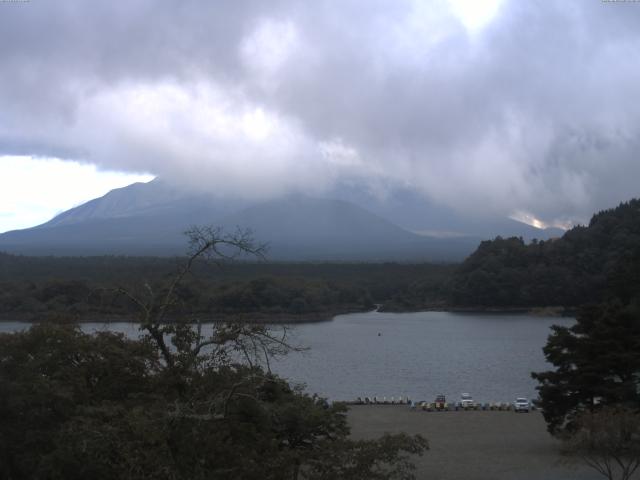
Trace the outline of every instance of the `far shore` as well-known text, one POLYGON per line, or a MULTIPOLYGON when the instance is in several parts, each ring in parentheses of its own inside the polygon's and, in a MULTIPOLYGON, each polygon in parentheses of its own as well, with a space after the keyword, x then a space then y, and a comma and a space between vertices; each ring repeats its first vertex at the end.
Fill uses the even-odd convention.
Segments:
MULTIPOLYGON (((354 308, 321 312, 313 312, 301 314, 253 312, 229 314, 195 315, 191 317, 194 323, 199 320, 203 323, 238 321, 259 324, 300 324, 326 322, 331 321, 337 316, 355 313, 366 313, 370 312, 395 313, 444 312, 467 314, 518 314, 545 317, 564 317, 575 316, 575 309, 562 307, 477 307, 429 306, 418 309, 387 309, 384 305, 380 305, 375 309, 363 310, 354 308)), ((2 313, 0 317, 0 322, 45 323, 136 323, 140 321, 135 315, 99 314, 68 315, 63 313, 40 314, 24 313, 2 313)), ((177 317, 168 316, 168 322, 177 322, 177 317)))
MULTIPOLYGON (((195 324, 198 320, 204 323, 226 322, 237 321, 258 324, 292 324, 315 323, 331 321, 337 316, 352 313, 363 313, 363 310, 345 310, 343 311, 317 312, 302 314, 295 314, 279 313, 269 314, 260 312, 236 314, 188 315, 184 316, 195 324)), ((140 323, 140 319, 134 315, 94 314, 87 314, 80 316, 65 316, 65 314, 39 315, 27 314, 0 314, 0 322, 7 322, 11 321, 29 323, 68 323, 72 324, 93 323, 140 323)), ((177 317, 167 316, 167 322, 177 322, 177 317)))
POLYGON ((553 306, 544 306, 524 307, 516 306, 512 307, 494 306, 458 306, 435 304, 437 305, 426 305, 419 308, 401 308, 393 306, 387 307, 382 305, 378 311, 392 313, 408 313, 427 312, 431 311, 440 312, 479 314, 526 314, 534 316, 549 317, 562 317, 575 316, 577 308, 573 307, 553 306))

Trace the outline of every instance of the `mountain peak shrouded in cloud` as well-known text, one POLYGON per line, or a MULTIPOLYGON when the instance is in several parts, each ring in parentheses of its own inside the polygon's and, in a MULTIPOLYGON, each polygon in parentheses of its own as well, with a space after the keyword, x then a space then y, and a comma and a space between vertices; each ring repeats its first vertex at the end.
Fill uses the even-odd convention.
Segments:
POLYGON ((5 47, 0 55, 0 155, 31 155, 96 164, 100 169, 152 173, 189 189, 262 201, 296 191, 322 196, 351 181, 384 198, 409 190, 432 204, 479 217, 526 215, 545 225, 563 225, 586 220, 590 213, 637 195, 640 175, 640 67, 635 60, 640 43, 640 4, 613 2, 383 1, 315 2, 303 5, 294 1, 162 2, 140 0, 128 2, 83 3, 67 1, 0 4, 0 40, 5 47))
POLYGON ((338 199, 316 198, 300 194, 291 194, 265 201, 248 204, 239 199, 231 200, 208 194, 181 191, 162 181, 155 180, 148 183, 138 183, 114 190, 101 197, 64 212, 44 224, 28 229, 11 231, 0 235, 0 250, 27 255, 179 255, 184 253, 186 240, 184 232, 194 225, 216 225, 232 233, 236 228, 249 229, 256 238, 268 244, 269 260, 338 261, 459 261, 472 251, 478 241, 478 237, 463 237, 452 239, 419 236, 351 202, 338 199))
POLYGON ((159 178, 146 183, 137 183, 110 191, 105 195, 63 212, 44 224, 28 229, 11 231, 0 235, 0 250, 14 253, 44 255, 116 254, 155 255, 171 255, 184 253, 185 244, 184 231, 195 225, 215 225, 230 231, 249 228, 253 235, 270 246, 268 258, 277 260, 350 261, 458 261, 473 251, 479 241, 500 235, 544 239, 559 235, 558 230, 540 230, 519 222, 497 218, 480 220, 457 215, 449 209, 426 203, 422 197, 410 191, 381 200, 352 184, 347 188, 334 188, 331 198, 312 197, 304 194, 289 194, 262 201, 251 201, 239 197, 219 196, 212 192, 187 191, 159 178))

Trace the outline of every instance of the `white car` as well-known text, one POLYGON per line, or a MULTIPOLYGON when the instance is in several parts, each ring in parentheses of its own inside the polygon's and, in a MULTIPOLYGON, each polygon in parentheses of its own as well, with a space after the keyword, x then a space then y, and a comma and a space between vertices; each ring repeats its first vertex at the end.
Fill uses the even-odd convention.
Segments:
POLYGON ((475 402, 474 401, 469 393, 462 393, 461 396, 460 406, 463 408, 470 408, 475 406, 475 402))
POLYGON ((515 412, 529 412, 531 407, 530 403, 527 398, 522 397, 518 397, 514 402, 514 408, 515 412))

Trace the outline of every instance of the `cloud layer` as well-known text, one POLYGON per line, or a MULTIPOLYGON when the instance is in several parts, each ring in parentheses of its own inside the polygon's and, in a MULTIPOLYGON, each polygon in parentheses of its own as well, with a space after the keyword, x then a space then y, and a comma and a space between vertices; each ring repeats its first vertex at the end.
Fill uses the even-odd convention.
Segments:
POLYGON ((583 220, 593 211, 640 194, 640 64, 636 61, 640 45, 640 4, 592 1, 500 2, 494 17, 479 25, 462 2, 387 0, 301 3, 287 0, 222 2, 182 1, 77 2, 45 1, 0 4, 0 155, 25 154, 87 162, 108 170, 147 171, 183 184, 229 194, 259 197, 297 190, 321 192, 351 178, 383 196, 396 188, 413 189, 433 201, 475 214, 530 215, 548 223, 583 220))

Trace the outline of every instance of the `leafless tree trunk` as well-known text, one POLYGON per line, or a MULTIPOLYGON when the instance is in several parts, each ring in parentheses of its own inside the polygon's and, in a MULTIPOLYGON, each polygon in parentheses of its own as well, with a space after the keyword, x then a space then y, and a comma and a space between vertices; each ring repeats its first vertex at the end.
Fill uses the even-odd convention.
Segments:
POLYGON ((180 286, 191 273, 197 261, 209 261, 219 266, 222 261, 231 261, 242 256, 246 256, 263 259, 267 246, 256 244, 248 230, 238 230, 232 234, 225 234, 221 228, 209 227, 194 227, 184 233, 188 236, 189 246, 187 259, 168 283, 167 287, 157 292, 148 283, 144 285, 143 294, 137 295, 122 287, 117 290, 138 307, 141 330, 145 331, 157 346, 166 368, 193 368, 204 349, 211 348, 221 355, 225 353, 225 349, 241 353, 249 365, 264 361, 269 372, 270 368, 269 357, 280 354, 285 354, 294 348, 288 343, 286 326, 277 333, 261 325, 231 322, 217 322, 213 324, 213 332, 206 339, 202 334, 201 321, 183 318, 176 321, 169 321, 167 317, 172 308, 178 305, 179 301, 177 291, 180 286), (167 344, 168 339, 172 341, 173 345, 167 344))
POLYGON ((596 411, 584 413, 578 420, 576 431, 564 438, 564 451, 571 457, 580 459, 587 465, 609 480, 629 480, 640 466, 640 414, 637 410, 621 407, 606 407, 596 411))

